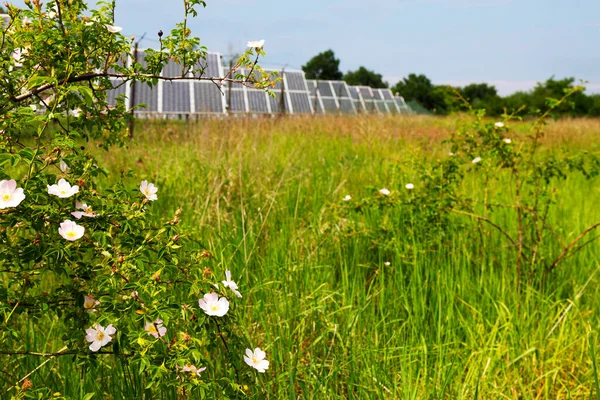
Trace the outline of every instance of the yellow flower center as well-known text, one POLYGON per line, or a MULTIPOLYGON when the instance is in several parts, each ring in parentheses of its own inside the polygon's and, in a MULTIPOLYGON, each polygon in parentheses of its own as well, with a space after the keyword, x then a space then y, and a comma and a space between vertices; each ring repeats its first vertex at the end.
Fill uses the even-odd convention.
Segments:
POLYGON ((252 357, 252 361, 255 365, 256 364, 260 361, 254 356, 252 357))
POLYGON ((74 231, 69 231, 68 233, 67 231, 67 236, 71 238, 75 237, 76 235, 74 231))
POLYGON ((212 311, 217 311, 219 307, 217 306, 219 305, 213 304, 215 305, 211 305, 210 308, 212 311))
POLYGON ((146 195, 150 195, 150 192, 148 188, 147 187, 144 191, 144 192, 146 195))
POLYGON ((101 340, 100 341, 104 338, 105 335, 104 332, 100 331, 98 331, 96 335, 97 340, 101 340))
POLYGON ((149 324, 148 331, 151 333, 158 333, 158 332, 154 324, 150 325, 149 324))
POLYGON ((11 199, 11 195, 9 194, 4 194, 2 197, 3 200, 6 201, 10 200, 11 199))
POLYGON ((63 195, 67 194, 67 191, 65 190, 60 190, 60 193, 63 195))

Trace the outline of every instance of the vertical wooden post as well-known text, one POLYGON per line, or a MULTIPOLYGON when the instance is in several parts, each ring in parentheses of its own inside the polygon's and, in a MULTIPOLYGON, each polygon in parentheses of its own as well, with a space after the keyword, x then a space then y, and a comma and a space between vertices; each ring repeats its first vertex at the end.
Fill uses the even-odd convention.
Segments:
POLYGON ((285 73, 285 69, 282 69, 281 80, 281 87, 279 103, 279 110, 278 108, 279 114, 281 114, 282 115, 286 113, 285 104, 285 82, 284 77, 285 73))
MULTIPOLYGON (((134 135, 135 121, 134 111, 135 101, 135 90, 136 82, 137 81, 133 80, 131 86, 130 97, 129 102, 130 112, 131 116, 128 124, 129 132, 129 139, 133 139, 134 135)), ((134 46, 133 61, 134 65, 137 61, 138 57, 138 46, 139 42, 136 42, 134 46)))

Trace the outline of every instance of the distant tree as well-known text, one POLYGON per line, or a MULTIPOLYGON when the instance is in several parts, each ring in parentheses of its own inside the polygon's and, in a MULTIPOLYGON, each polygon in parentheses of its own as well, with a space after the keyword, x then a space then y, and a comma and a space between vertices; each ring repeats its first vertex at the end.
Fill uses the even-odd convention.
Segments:
POLYGON ((434 86, 430 80, 424 75, 417 75, 412 73, 396 84, 392 89, 392 91, 401 95, 407 101, 415 101, 427 109, 435 113, 442 114, 446 113, 448 109, 446 98, 447 91, 439 87, 434 86))
POLYGON ((336 58, 333 50, 329 49, 316 55, 307 62, 302 68, 307 79, 328 80, 341 80, 343 75, 339 68, 340 60, 336 58))
POLYGON ((6 10, 0 5, 0 14, 6 14, 6 10))
POLYGON ((358 70, 354 71, 350 71, 344 75, 343 80, 347 82, 349 85, 358 86, 368 86, 374 88, 388 88, 388 83, 383 81, 382 75, 361 66, 358 70))
POLYGON ((504 105, 501 97, 498 95, 495 87, 486 83, 474 83, 466 86, 460 90, 461 95, 469 102, 474 109, 485 109, 488 115, 497 116, 502 114, 504 105))
POLYGON ((477 99, 486 100, 498 96, 497 91, 495 87, 486 83, 474 83, 466 86, 460 90, 462 94, 467 100, 471 102, 477 99))

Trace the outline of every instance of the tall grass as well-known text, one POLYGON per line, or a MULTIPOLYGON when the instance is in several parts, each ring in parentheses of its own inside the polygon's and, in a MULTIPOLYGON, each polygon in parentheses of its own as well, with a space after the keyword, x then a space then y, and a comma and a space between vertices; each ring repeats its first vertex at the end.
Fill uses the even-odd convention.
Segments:
MULTIPOLYGON (((340 212, 376 195, 383 186, 399 194, 410 181, 420 190, 415 165, 448 156, 448 148, 442 143, 454 126, 450 119, 415 117, 354 117, 184 122, 174 121, 138 121, 136 140, 129 148, 96 153, 114 173, 133 167, 141 179, 151 178, 159 188, 159 198, 152 211, 165 216, 182 207, 182 221, 219 263, 232 270, 245 296, 246 320, 243 329, 267 354, 272 367, 253 384, 266 386, 270 399, 313 399, 380 398, 421 399, 587 399, 597 396, 597 350, 600 296, 600 249, 595 241, 554 270, 543 287, 526 286, 520 293, 515 290, 515 267, 500 234, 480 229, 465 216, 454 215, 442 234, 425 244, 416 231, 420 221, 399 208, 382 207, 344 214, 340 212), (347 204, 340 199, 348 193, 353 199, 347 204), (349 234, 346 225, 360 226, 349 234)), ((32 375, 34 383, 43 381, 64 394, 95 392, 99 398, 132 398, 142 394, 143 378, 116 362, 114 368, 130 377, 125 382, 111 380, 112 371, 85 371, 70 359, 54 358, 32 375)), ((565 238, 572 238, 600 217, 598 181, 575 174, 555 183, 559 198, 549 219, 565 238)), ((599 151, 600 120, 565 120, 549 124, 544 142, 546 154, 567 154, 580 150, 599 151)), ((61 348, 54 321, 29 321, 31 348, 49 351, 61 348)), ((483 196, 481 177, 475 172, 467 176, 461 190, 472 196, 483 196)), ((28 358, 15 363, 15 376, 23 376, 40 364, 40 359, 28 358)), ((509 180, 499 176, 492 190, 510 201, 509 180)), ((164 393, 153 398, 174 398, 175 394, 164 393)), ((515 127, 518 132, 526 132, 526 123, 515 127)))

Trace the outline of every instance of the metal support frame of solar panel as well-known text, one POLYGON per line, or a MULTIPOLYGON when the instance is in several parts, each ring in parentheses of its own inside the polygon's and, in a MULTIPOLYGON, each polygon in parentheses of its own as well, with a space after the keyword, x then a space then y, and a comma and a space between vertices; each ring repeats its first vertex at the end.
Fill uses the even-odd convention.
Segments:
MULTIPOLYGON (((272 114, 271 107, 270 97, 264 90, 256 89, 237 83, 229 83, 224 87, 227 99, 231 96, 232 100, 230 112, 238 113, 263 114, 272 114)), ((245 76, 252 72, 241 69, 235 73, 245 76)), ((258 74, 254 75, 258 78, 258 74)))
POLYGON ((363 113, 367 111, 365 103, 363 98, 360 92, 359 87, 355 86, 348 86, 349 91, 355 107, 358 113, 363 113))
POLYGON ((317 105, 317 112, 321 113, 325 110, 325 113, 356 113, 356 109, 353 100, 350 96, 350 92, 346 83, 342 81, 316 80, 307 80, 307 84, 309 88, 309 93, 314 109, 315 102, 317 105))
POLYGON ((213 114, 224 114, 226 110, 225 88, 212 81, 202 81, 197 79, 201 77, 223 77, 223 71, 220 53, 211 52, 206 54, 206 58, 188 70, 183 70, 181 65, 170 59, 162 70, 161 77, 179 77, 183 75, 186 79, 171 81, 160 81, 162 99, 162 114, 168 115, 213 114))
POLYGON ((304 113, 309 114, 313 114, 313 105, 311 102, 309 91, 303 71, 299 70, 286 69, 281 71, 270 69, 265 69, 266 72, 280 72, 278 77, 282 80, 277 82, 273 90, 276 95, 276 98, 270 97, 271 112, 281 112, 280 107, 280 103, 281 85, 283 84, 285 96, 284 100, 285 112, 292 114, 300 114, 304 113))
POLYGON ((365 111, 371 113, 375 113, 379 112, 378 108, 377 108, 375 99, 374 94, 371 87, 366 86, 357 86, 355 87, 359 94, 362 99, 362 103, 365 111))
POLYGON ((386 114, 390 112, 390 111, 384 100, 384 98, 383 94, 380 89, 376 88, 371 88, 371 92, 373 96, 373 102, 374 100, 375 107, 379 113, 386 114))
POLYGON ((414 113, 412 109, 407 104, 402 96, 394 96, 394 99, 399 109, 400 114, 412 114, 414 113))
POLYGON ((394 99, 394 98, 393 94, 391 90, 387 88, 383 88, 385 89, 379 89, 380 94, 387 107, 388 112, 394 114, 396 114, 400 113, 400 110, 394 99))

